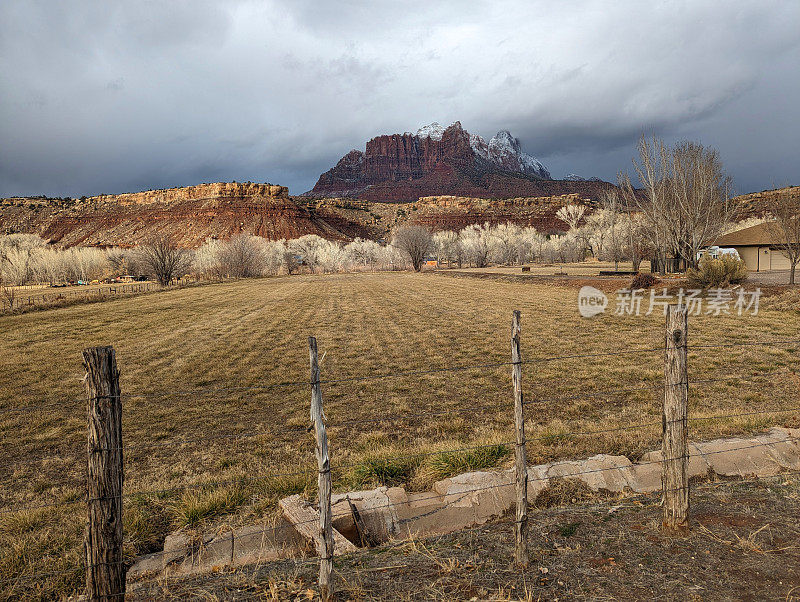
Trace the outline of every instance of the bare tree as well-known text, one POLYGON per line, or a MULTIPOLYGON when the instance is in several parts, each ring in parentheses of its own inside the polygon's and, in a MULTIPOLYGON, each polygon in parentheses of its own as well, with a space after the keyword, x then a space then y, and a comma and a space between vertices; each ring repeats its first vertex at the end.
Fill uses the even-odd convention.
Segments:
POLYGON ((461 242, 461 247, 469 261, 477 268, 484 268, 488 263, 490 251, 492 234, 492 228, 488 222, 482 226, 478 224, 473 224, 462 229, 459 235, 461 242))
POLYGON ((628 175, 624 173, 618 174, 618 184, 624 195, 628 205, 637 207, 644 216, 649 227, 641 230, 648 237, 655 256, 654 261, 662 274, 665 270, 668 251, 668 232, 671 219, 669 203, 667 195, 667 181, 669 173, 668 151, 663 142, 654 137, 649 141, 643 134, 637 146, 638 160, 634 159, 634 169, 643 188, 641 193, 635 190, 628 175))
POLYGON ((660 273, 665 272, 670 258, 681 264, 672 266, 678 269, 696 265, 698 251, 719 236, 729 221, 733 210, 730 201, 730 178, 725 175, 717 152, 698 143, 682 142, 669 149, 660 139, 642 136, 637 147, 638 157, 634 162, 635 172, 642 185, 642 190, 635 190, 627 174, 619 174, 618 181, 628 206, 635 206, 645 216, 646 226, 642 231, 648 238, 654 255, 653 259, 660 273))
POLYGON ((266 264, 266 257, 259 238, 242 233, 235 236, 221 246, 219 257, 220 268, 227 276, 235 278, 244 278, 261 276, 265 270, 266 264))
POLYGON ((717 151, 694 142, 683 142, 673 147, 671 164, 672 176, 669 181, 669 195, 677 218, 673 224, 673 245, 675 254, 682 262, 684 267, 696 267, 700 250, 720 236, 730 220, 732 212, 730 197, 731 180, 724 173, 717 151))
POLYGON ((435 233, 433 237, 433 242, 437 255, 437 259, 441 265, 446 260, 448 267, 452 267, 453 262, 459 259, 462 251, 460 238, 458 232, 446 230, 435 233))
POLYGON ((577 229, 579 222, 584 216, 586 207, 584 205, 574 204, 569 204, 561 207, 556 213, 556 217, 567 224, 570 230, 577 229))
POLYGON ((621 239, 619 231, 620 213, 620 201, 618 192, 613 189, 608 189, 601 195, 601 202, 605 212, 608 231, 610 254, 614 262, 614 266, 615 271, 619 271, 619 262, 623 253, 623 243, 621 239))
POLYGON ((800 196, 783 193, 771 197, 768 203, 768 209, 774 218, 775 222, 769 222, 768 229, 774 238, 780 241, 778 245, 782 253, 786 255, 791 265, 789 284, 795 284, 795 277, 796 267, 800 260, 800 196))
POLYGON ((170 236, 162 234, 152 237, 137 250, 141 262, 155 277, 162 286, 168 285, 174 277, 179 276, 181 272, 187 270, 191 262, 191 255, 189 251, 178 247, 170 236))
POLYGON ((433 238, 431 232, 426 228, 420 225, 403 225, 395 230, 392 240, 393 247, 394 246, 408 255, 415 271, 420 271, 426 255, 431 249, 433 245, 433 238))

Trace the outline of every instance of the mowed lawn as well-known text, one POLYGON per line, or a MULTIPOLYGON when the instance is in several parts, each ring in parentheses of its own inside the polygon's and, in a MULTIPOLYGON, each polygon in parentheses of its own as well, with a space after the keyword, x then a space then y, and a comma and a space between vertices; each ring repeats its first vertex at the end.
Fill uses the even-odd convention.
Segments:
MULTIPOLYGON (((81 350, 88 346, 113 344, 121 374, 125 452, 126 553, 130 556, 159 549, 165 534, 179 527, 200 529, 272 515, 278 498, 296 492, 314 495, 316 475, 313 435, 306 430, 310 398, 307 336, 318 338, 323 385, 336 491, 398 483, 425 489, 436 479, 465 470, 509 463, 514 431, 509 365, 468 368, 509 361, 511 311, 522 311, 523 382, 529 433, 528 454, 531 463, 603 453, 637 455, 659 446, 664 315, 579 317, 576 288, 429 274, 381 273, 278 277, 210 285, 0 318, 0 595, 44 597, 81 590, 86 408, 81 350), (637 429, 591 432, 642 425, 637 429), (481 450, 451 451, 494 444, 481 450)), ((760 315, 691 317, 689 339, 690 415, 745 414, 739 417, 691 422, 692 439, 761 431, 772 425, 800 426, 798 404, 798 344, 701 347, 800 339, 800 313, 761 310, 760 315)))

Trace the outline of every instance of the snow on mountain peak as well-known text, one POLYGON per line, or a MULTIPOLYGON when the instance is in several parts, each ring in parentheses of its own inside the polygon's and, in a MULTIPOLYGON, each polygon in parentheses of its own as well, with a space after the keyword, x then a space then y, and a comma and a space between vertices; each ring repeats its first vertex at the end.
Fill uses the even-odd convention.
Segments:
POLYGON ((488 142, 488 159, 503 168, 512 171, 519 171, 526 174, 533 175, 550 180, 550 174, 543 164, 534 157, 522 151, 520 141, 505 130, 501 130, 488 142))
POLYGON ((585 181, 585 179, 577 174, 571 173, 565 176, 564 176, 563 180, 572 181, 585 181))
MULTIPOLYGON (((478 134, 469 134, 469 143, 476 157, 486 160, 505 170, 524 173, 546 179, 551 179, 550 173, 543 164, 534 157, 522 151, 520 141, 507 130, 501 130, 488 142, 478 134)), ((421 140, 429 138, 433 141, 441 141, 446 128, 437 122, 433 122, 420 128, 415 135, 421 140)), ((460 123, 456 122, 452 125, 458 125, 460 130, 460 123)))
POLYGON ((430 124, 422 127, 418 130, 416 135, 421 139, 428 138, 428 137, 435 141, 441 141, 445 128, 437 122, 434 122, 430 124))
POLYGON ((521 147, 518 139, 514 138, 508 131, 503 130, 498 132, 488 143, 489 154, 489 158, 496 161, 501 160, 505 157, 518 155, 521 151, 521 147))
POLYGON ((489 157, 488 145, 486 140, 479 135, 475 134, 469 134, 470 145, 475 154, 483 159, 489 160, 489 157))

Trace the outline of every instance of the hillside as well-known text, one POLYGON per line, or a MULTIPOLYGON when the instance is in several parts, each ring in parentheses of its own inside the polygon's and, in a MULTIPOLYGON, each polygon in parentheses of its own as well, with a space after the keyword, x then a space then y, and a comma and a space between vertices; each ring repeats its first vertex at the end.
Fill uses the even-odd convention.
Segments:
POLYGON ((174 237, 181 246, 197 247, 208 237, 225 239, 243 230, 269 239, 294 238, 307 234, 316 234, 331 238, 342 238, 342 234, 314 218, 307 209, 299 206, 289 197, 287 188, 268 184, 236 183, 216 183, 188 187, 113 195, 104 195, 80 199, 13 198, 0 200, 0 233, 27 232, 69 246, 135 246, 155 234, 166 234, 174 237))
POLYGON ((596 200, 610 184, 595 180, 583 180, 574 175, 568 180, 552 180, 549 171, 539 160, 523 151, 519 141, 507 131, 500 131, 488 141, 463 129, 459 121, 446 128, 436 123, 421 128, 416 134, 408 133, 377 136, 366 143, 365 151, 351 150, 333 168, 322 174, 313 189, 302 195, 315 198, 344 197, 375 201, 412 202, 420 197, 448 195, 498 199, 576 194, 596 200))
POLYGON ((554 218, 559 206, 570 203, 594 204, 592 200, 573 194, 550 197, 525 197, 501 200, 448 196, 424 197, 409 203, 372 202, 346 198, 313 199, 289 196, 286 188, 267 184, 216 183, 189 187, 75 199, 52 199, 40 197, 0 199, 0 234, 33 233, 64 246, 136 246, 155 234, 169 234, 183 247, 197 247, 207 238, 227 239, 239 232, 246 232, 274 240, 296 238, 310 233, 331 239, 346 240, 355 238, 386 239, 394 226, 408 220, 424 224, 433 230, 458 229, 470 224, 510 222, 550 232, 563 229, 563 225, 554 218))
MULTIPOLYGON (((295 238, 313 233, 328 239, 351 240, 355 238, 386 239, 393 228, 406 221, 423 224, 433 230, 457 230, 472 224, 510 222, 522 226, 532 226, 545 233, 561 232, 566 226, 555 217, 558 207, 576 202, 594 209, 598 202, 590 195, 575 192, 550 195, 536 195, 499 199, 461 195, 426 195, 409 202, 382 202, 343 197, 329 198, 290 197, 286 187, 267 184, 243 183, 216 183, 187 187, 75 199, 55 199, 40 197, 21 197, 0 199, 0 234, 33 233, 64 246, 135 246, 155 234, 171 234, 183 247, 196 247, 209 237, 226 239, 240 232, 246 232, 274 240, 295 238)), ((800 194, 800 186, 750 194, 735 198, 740 219, 764 215, 767 200, 779 194, 800 194)), ((576 185, 597 183, 578 181, 576 185)), ((555 181, 541 181, 549 185, 555 181)))
POLYGON ((737 219, 742 220, 755 217, 758 218, 763 217, 768 211, 769 204, 775 201, 778 197, 795 199, 800 197, 800 186, 790 186, 787 187, 746 194, 739 196, 734 199, 737 203, 737 219))

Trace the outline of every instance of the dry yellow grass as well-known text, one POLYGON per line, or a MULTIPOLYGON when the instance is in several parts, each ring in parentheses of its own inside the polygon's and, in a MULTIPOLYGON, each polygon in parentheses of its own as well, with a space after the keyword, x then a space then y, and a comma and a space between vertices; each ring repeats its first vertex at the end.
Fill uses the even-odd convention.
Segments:
MULTIPOLYGON (((312 435, 307 432, 309 386, 266 387, 287 381, 308 380, 307 336, 318 337, 323 380, 323 394, 329 423, 347 423, 329 430, 335 489, 372 485, 384 472, 369 469, 382 457, 413 456, 391 462, 392 477, 422 488, 451 469, 475 466, 469 458, 412 455, 513 440, 513 417, 509 366, 348 381, 408 370, 412 371, 509 361, 511 310, 522 310, 523 382, 528 408, 530 462, 605 452, 637 455, 660 444, 660 397, 656 388, 617 394, 597 394, 608 389, 658 386, 663 374, 659 351, 545 361, 554 356, 651 349, 662 346, 663 316, 579 318, 574 288, 424 274, 380 273, 285 277, 227 283, 0 318, 0 499, 4 508, 51 503, 66 504, 23 513, 0 514, 0 578, 5 596, 47 597, 81 589, 80 549, 83 509, 79 502, 83 491, 85 408, 80 351, 86 346, 114 344, 121 373, 127 493, 179 489, 126 498, 126 543, 129 556, 158 548, 165 533, 184 524, 198 529, 217 521, 241 522, 272 511, 278 497, 294 492, 313 493, 315 470, 312 435), (574 433, 647 423, 645 429, 584 435, 574 433), (231 483, 187 492, 178 488, 213 481, 231 483), (262 475, 307 469, 309 473, 261 480, 262 475), (13 407, 45 405, 46 411, 2 412, 13 407), (71 574, 48 577, 41 574, 67 569, 71 574)), ((696 386, 690 395, 693 416, 785 409, 799 404, 795 377, 798 343, 772 348, 758 346, 690 349, 691 380, 743 375, 750 378, 696 386)), ((800 337, 800 314, 765 310, 758 315, 691 318, 690 346, 800 337)), ((692 438, 758 431, 772 424, 799 425, 796 412, 693 422, 692 438)), ((490 461, 505 461, 501 452, 488 454, 490 461)))

